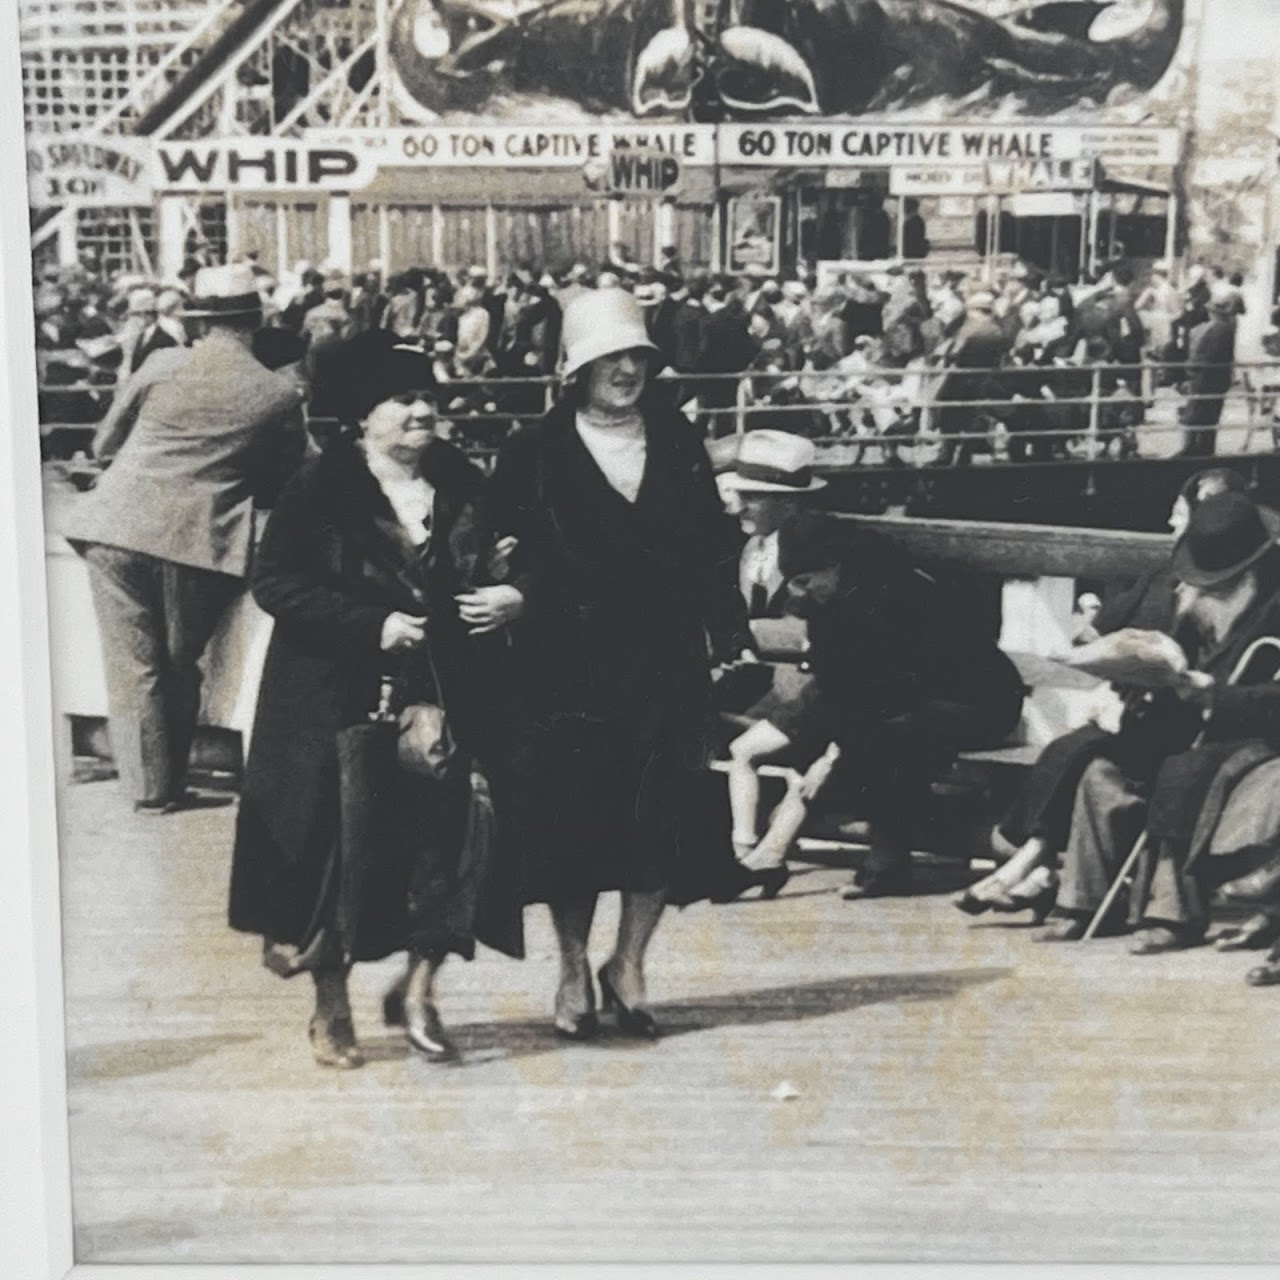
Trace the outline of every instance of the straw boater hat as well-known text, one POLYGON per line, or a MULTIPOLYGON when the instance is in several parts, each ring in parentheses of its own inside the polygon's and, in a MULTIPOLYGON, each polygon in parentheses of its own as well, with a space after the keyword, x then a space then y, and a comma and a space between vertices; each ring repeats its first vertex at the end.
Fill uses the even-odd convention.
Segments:
POLYGON ((564 312, 562 333, 565 352, 563 377, 569 377, 593 361, 605 356, 638 349, 654 352, 658 350, 649 337, 640 306, 624 289, 588 290, 571 301, 564 312))
POLYGON ((1280 531, 1280 514, 1269 508, 1256 505, 1240 492, 1226 492, 1207 498, 1193 509, 1186 531, 1175 546, 1171 567, 1179 580, 1192 586, 1209 587, 1227 582, 1239 575, 1276 547, 1280 531))
POLYGON ((196 272, 192 288, 192 300, 184 312, 187 317, 216 319, 248 316, 262 311, 263 304, 252 269, 246 263, 203 268, 196 272))
POLYGON ((984 291, 979 291, 964 299, 965 308, 972 311, 993 312, 995 307, 995 298, 991 293, 984 291))
POLYGON ((826 480, 813 474, 816 458, 816 449, 812 441, 790 433, 768 429, 747 432, 742 438, 733 469, 718 478, 722 490, 739 493, 807 493, 826 487, 826 480))
POLYGON ((147 315, 157 312, 157 295, 153 289, 144 287, 131 289, 127 301, 127 314, 131 316, 147 315))

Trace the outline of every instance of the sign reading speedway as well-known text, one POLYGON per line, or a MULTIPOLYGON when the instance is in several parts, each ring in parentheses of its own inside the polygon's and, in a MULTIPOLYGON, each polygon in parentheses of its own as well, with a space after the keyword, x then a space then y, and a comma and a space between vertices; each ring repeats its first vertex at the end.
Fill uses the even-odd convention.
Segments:
POLYGON ((150 148, 145 140, 122 138, 87 142, 68 135, 60 138, 29 139, 27 155, 30 206, 37 208, 73 204, 83 207, 150 205, 152 198, 150 148))

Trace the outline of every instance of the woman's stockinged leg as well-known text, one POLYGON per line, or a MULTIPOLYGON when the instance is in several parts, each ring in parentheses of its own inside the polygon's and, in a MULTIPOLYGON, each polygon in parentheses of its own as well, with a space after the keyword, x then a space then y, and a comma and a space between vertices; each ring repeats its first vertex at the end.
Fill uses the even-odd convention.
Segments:
POLYGON ((824 753, 809 768, 803 776, 791 782, 782 801, 772 815, 768 829, 751 856, 743 863, 751 870, 763 870, 784 866, 808 815, 810 806, 826 784, 839 760, 839 748, 831 743, 824 753))
POLYGON ((364 1060, 356 1042, 347 986, 349 969, 341 968, 313 970, 316 999, 315 1010, 308 1030, 316 1062, 320 1065, 349 1069, 362 1065, 364 1060))
POLYGON ((645 892, 622 892, 617 942, 614 954, 602 969, 618 998, 623 1004, 633 1009, 646 1003, 644 962, 648 947, 664 910, 665 898, 663 891, 645 892))
POLYGON ((745 860, 757 844, 760 785, 757 768, 760 763, 785 749, 791 743, 787 735, 766 720, 755 723, 729 745, 728 784, 734 851, 739 860, 745 860))
POLYGON ((565 1032, 576 1032, 583 1024, 583 1020, 594 1013, 595 1003, 588 954, 588 942, 596 905, 596 895, 590 895, 578 899, 557 901, 548 904, 559 947, 560 973, 555 1005, 556 1026, 565 1032))
POLYGON ((405 991, 405 1030, 411 1046, 432 1061, 450 1061, 458 1056, 456 1048, 445 1032, 436 1007, 434 990, 436 977, 444 962, 444 954, 432 952, 421 956, 411 955, 405 991))

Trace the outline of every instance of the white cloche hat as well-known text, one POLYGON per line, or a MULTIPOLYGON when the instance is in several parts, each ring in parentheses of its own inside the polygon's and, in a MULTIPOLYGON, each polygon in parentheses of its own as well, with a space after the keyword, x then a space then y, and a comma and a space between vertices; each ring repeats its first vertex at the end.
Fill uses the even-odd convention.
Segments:
POLYGON ((658 351, 647 333, 640 305, 624 289, 588 290, 572 300, 565 309, 563 320, 563 338, 565 353, 563 376, 568 377, 596 359, 629 350, 658 351))

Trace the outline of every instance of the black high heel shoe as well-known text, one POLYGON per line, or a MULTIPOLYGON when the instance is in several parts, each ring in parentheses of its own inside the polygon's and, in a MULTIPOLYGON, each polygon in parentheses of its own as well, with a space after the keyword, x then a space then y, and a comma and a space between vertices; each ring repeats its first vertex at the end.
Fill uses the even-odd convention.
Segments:
POLYGON ((651 1014, 643 1010, 631 1008, 622 1002, 612 984, 603 966, 597 975, 601 990, 602 1006, 604 1012, 614 1012, 618 1029, 623 1034, 642 1039, 657 1040, 660 1034, 657 1024, 651 1014))
POLYGON ((980 897, 971 888, 965 890, 959 897, 952 899, 953 905, 968 915, 977 916, 992 910, 1020 910, 1022 906, 1011 906, 1011 898, 1007 892, 1002 898, 980 897))
POLYGON ((714 896, 713 901, 723 903, 735 901, 752 888, 759 888, 761 901, 776 899, 791 877, 790 868, 785 863, 777 866, 754 870, 744 867, 739 867, 737 876, 725 894, 714 896))
POLYGON ((1034 925, 1040 925, 1048 918, 1056 903, 1059 884, 1057 875, 1052 874, 1043 877, 1037 888, 1019 893, 1016 889, 1008 893, 1008 905, 997 904, 995 910, 1009 912, 1032 911, 1034 925))
POLYGON ((568 1018, 556 1017, 553 1026, 554 1035, 561 1040, 580 1043, 594 1040, 599 1032, 599 1022, 595 1012, 587 1012, 568 1018))
POLYGON ((399 982, 385 993, 382 1004, 383 1022, 386 1027, 400 1027, 405 1025, 405 986, 404 982, 399 982))
POLYGON ((760 899, 765 900, 776 899, 789 880, 791 873, 787 864, 783 863, 775 867, 765 868, 752 872, 753 882, 760 887, 760 899))

